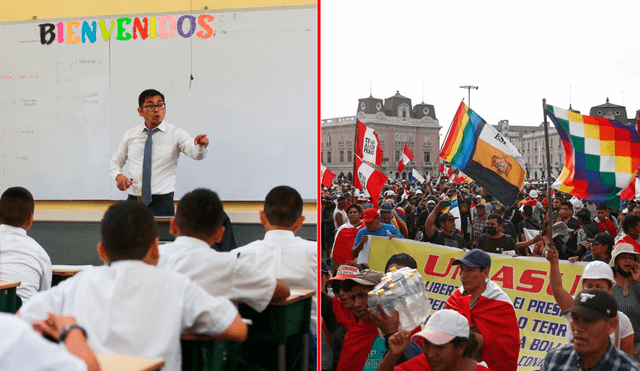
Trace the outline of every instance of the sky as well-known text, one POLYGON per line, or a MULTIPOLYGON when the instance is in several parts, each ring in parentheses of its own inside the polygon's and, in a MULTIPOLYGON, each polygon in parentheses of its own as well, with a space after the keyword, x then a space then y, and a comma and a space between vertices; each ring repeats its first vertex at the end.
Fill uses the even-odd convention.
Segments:
POLYGON ((445 134, 462 98, 468 104, 468 91, 459 86, 476 85, 479 90, 471 90, 471 107, 491 125, 506 118, 511 125, 538 126, 543 120, 542 99, 546 98, 547 104, 578 110, 588 115, 590 107, 603 104, 608 97, 611 103, 626 106, 628 116, 633 117, 640 106, 640 1, 539 1, 526 3, 518 1, 433 1, 326 0, 321 2, 321 119, 355 115, 359 98, 373 97, 386 99, 398 92, 412 100, 413 105, 423 102, 434 105, 441 127, 441 134, 445 134))

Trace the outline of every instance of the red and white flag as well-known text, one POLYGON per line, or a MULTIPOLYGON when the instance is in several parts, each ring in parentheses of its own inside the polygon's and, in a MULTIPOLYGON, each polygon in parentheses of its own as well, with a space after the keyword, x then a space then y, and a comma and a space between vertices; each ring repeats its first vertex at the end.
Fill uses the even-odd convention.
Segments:
POLYGON ((413 155, 406 144, 405 144, 402 156, 398 163, 398 172, 402 172, 404 168, 414 157, 413 155))
POLYGON ((373 205, 377 205, 378 199, 386 181, 389 178, 381 172, 363 162, 360 158, 356 156, 355 163, 355 169, 354 186, 359 189, 364 191, 365 190, 369 193, 373 205))
POLYGON ((377 134, 373 129, 366 126, 358 120, 356 128, 356 155, 366 162, 373 163, 379 166, 382 166, 383 150, 377 134))
POLYGON ((635 180, 630 183, 628 187, 623 190, 620 194, 620 199, 626 200, 633 199, 640 199, 640 179, 636 177, 635 180))
POLYGON ((331 187, 332 185, 332 181, 336 176, 336 175, 323 165, 321 165, 321 184, 327 187, 331 187))

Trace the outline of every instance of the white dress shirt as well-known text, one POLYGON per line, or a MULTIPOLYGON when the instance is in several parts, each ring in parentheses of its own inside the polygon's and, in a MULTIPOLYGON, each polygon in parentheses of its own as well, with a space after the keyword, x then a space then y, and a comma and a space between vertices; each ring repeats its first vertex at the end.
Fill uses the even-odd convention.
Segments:
POLYGON ((213 249, 204 241, 196 238, 185 236, 176 237, 175 242, 163 244, 159 247, 160 254, 159 267, 184 274, 203 287, 206 291, 215 296, 224 296, 231 300, 243 302, 260 313, 267 307, 276 288, 276 279, 272 272, 262 269, 262 265, 253 265, 247 259, 238 259, 236 252, 220 252, 213 249))
POLYGON ((82 271, 49 290, 34 295, 20 310, 20 316, 29 323, 47 318, 47 311, 59 315, 70 315, 75 317, 79 325, 85 328, 89 345, 95 353, 121 354, 149 358, 162 357, 165 361, 165 370, 177 371, 181 369, 180 335, 185 328, 192 332, 211 335, 221 334, 229 327, 237 315, 237 310, 228 299, 210 295, 184 275, 156 267, 137 260, 125 260, 82 271))
POLYGON ((13 314, 0 313, 0 358, 0 370, 31 370, 35 371, 58 370, 80 370, 87 371, 86 363, 69 352, 64 344, 56 344, 45 339, 29 325, 13 314))
MULTIPOLYGON (((276 278, 283 280, 289 285, 290 289, 317 290, 317 243, 313 241, 308 241, 295 236, 293 232, 285 230, 271 230, 266 232, 263 240, 259 240, 233 250, 232 253, 240 254, 239 259, 248 259, 256 265, 269 272, 273 272, 276 278)), ((314 334, 316 333, 316 295, 312 299, 311 328, 314 334)))
MULTIPOLYGON (((159 131, 153 134, 151 184, 152 194, 166 194, 175 191, 176 176, 178 159, 181 152, 193 159, 198 160, 204 159, 208 150, 203 146, 194 144, 194 139, 185 131, 163 121, 158 127, 159 131)), ((145 144, 147 139, 144 123, 127 131, 118 149, 110 160, 109 169, 111 179, 115 180, 118 174, 122 173, 122 169, 127 161, 129 161, 129 178, 134 180, 128 191, 130 195, 141 196, 142 170, 145 144)))
POLYGON ((52 275, 52 270, 50 257, 44 249, 32 238, 28 236, 26 230, 19 227, 15 227, 4 224, 0 226, 0 280, 5 281, 20 281, 21 285, 17 287, 17 294, 24 303, 37 292, 49 289, 51 287, 52 275))

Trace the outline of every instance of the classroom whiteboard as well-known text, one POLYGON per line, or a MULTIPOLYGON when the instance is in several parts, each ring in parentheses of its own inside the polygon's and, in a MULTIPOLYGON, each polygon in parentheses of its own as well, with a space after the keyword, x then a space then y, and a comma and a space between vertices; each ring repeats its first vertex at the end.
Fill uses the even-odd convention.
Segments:
MULTIPOLYGON (((165 121, 184 129, 193 137, 202 133, 210 138, 209 153, 203 161, 195 161, 183 155, 179 159, 176 199, 194 188, 205 187, 215 190, 223 200, 262 200, 272 187, 283 184, 296 188, 306 200, 316 199, 317 155, 317 19, 315 7, 271 9, 115 16, 88 19, 38 20, 16 23, 0 23, 0 184, 1 190, 17 185, 27 187, 37 200, 115 200, 127 198, 109 177, 108 163, 127 130, 143 122, 136 111, 138 94, 152 87, 164 93, 167 106, 165 121), (208 38, 184 37, 176 33, 170 38, 118 39, 132 33, 132 26, 121 19, 172 17, 178 19, 186 14, 197 18, 202 14, 212 15, 210 26, 214 34, 208 38), (91 23, 103 21, 107 28, 113 20, 116 25, 106 42, 98 29, 96 42, 68 43, 58 32, 52 44, 42 45, 40 33, 42 23, 61 24, 55 30, 67 35, 66 26, 74 21, 91 23)), ((189 30, 188 19, 182 26, 182 34, 189 30)), ((168 33, 172 26, 167 22, 163 32, 168 33)), ((75 36, 81 35, 78 26, 75 36)))

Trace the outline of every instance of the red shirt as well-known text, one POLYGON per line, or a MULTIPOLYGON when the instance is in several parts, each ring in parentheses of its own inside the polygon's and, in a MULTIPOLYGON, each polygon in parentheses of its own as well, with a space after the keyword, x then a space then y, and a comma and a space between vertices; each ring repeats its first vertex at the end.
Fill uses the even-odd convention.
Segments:
POLYGON ((605 218, 605 222, 603 223, 599 221, 599 218, 597 224, 599 228, 600 232, 608 232, 611 236, 615 237, 616 235, 616 230, 615 226, 612 221, 608 218, 605 218))

